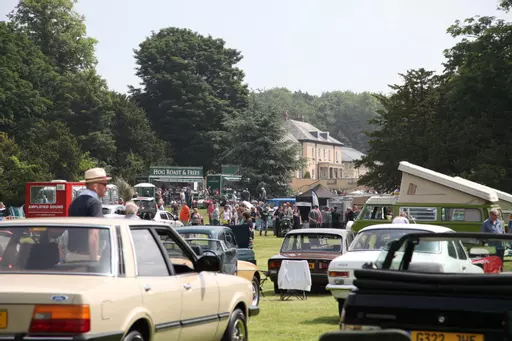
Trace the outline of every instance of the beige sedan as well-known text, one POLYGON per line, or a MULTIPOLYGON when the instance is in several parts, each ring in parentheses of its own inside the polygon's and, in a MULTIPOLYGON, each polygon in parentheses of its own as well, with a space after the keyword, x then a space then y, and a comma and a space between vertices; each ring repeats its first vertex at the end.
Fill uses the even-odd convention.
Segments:
POLYGON ((197 340, 248 340, 247 322, 249 316, 258 314, 259 308, 252 305, 253 293, 251 282, 239 277, 221 274, 218 257, 208 256, 197 257, 187 243, 170 226, 150 221, 122 219, 92 218, 39 218, 0 222, 0 232, 11 237, 0 253, 0 340, 44 339, 73 340, 166 340, 192 341, 197 340), (167 255, 170 250, 173 255, 170 259, 167 255))

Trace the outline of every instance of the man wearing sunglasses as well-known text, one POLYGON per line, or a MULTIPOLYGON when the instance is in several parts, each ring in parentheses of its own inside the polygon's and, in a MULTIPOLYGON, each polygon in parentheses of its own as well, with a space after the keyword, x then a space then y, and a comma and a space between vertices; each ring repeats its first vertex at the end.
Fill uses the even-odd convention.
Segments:
MULTIPOLYGON (((106 194, 107 188, 107 182, 112 178, 107 176, 105 170, 101 168, 95 168, 85 171, 85 180, 81 181, 85 183, 86 188, 77 196, 69 206, 68 215, 71 217, 103 217, 101 198, 106 194)), ((61 239, 60 246, 61 258, 65 261, 98 260, 100 253, 100 240, 107 236, 100 236, 98 229, 74 228, 64 232, 61 239)))

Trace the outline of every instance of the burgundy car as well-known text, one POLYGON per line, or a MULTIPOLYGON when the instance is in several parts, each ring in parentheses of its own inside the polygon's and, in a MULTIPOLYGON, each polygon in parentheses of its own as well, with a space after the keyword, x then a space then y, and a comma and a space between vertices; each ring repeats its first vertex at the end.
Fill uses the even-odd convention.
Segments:
POLYGON ((299 229, 293 230, 286 234, 279 254, 272 257, 268 260, 268 264, 269 276, 274 284, 274 292, 278 294, 278 274, 282 260, 307 260, 309 264, 312 283, 312 287, 317 289, 324 288, 328 283, 327 269, 331 260, 345 253, 354 238, 354 232, 341 229, 309 228, 307 229, 299 229))

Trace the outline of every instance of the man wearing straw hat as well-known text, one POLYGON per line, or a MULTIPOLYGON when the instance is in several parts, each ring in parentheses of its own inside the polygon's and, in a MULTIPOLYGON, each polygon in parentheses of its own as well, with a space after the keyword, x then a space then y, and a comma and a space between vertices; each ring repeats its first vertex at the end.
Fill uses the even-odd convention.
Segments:
POLYGON ((73 201, 69 207, 68 216, 88 217, 103 217, 102 208, 102 204, 100 200, 106 194, 108 181, 112 178, 107 176, 105 170, 101 168, 95 168, 85 171, 85 179, 80 182, 85 182, 86 190, 82 191, 73 201))
MULTIPOLYGON (((112 179, 107 176, 105 170, 101 168, 95 168, 85 171, 85 179, 81 181, 85 183, 86 189, 79 194, 73 201, 69 207, 68 215, 76 217, 103 217, 102 204, 100 200, 105 194, 107 190, 107 182, 112 179)), ((61 258, 67 261, 76 261, 88 259, 91 260, 97 260, 99 256, 100 247, 100 237, 98 229, 69 229, 62 235, 60 243, 61 258)))

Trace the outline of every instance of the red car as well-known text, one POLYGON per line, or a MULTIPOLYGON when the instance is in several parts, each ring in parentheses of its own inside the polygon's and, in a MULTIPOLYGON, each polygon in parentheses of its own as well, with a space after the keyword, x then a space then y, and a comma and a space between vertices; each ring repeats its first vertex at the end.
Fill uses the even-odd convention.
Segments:
POLYGON ((500 257, 496 255, 491 255, 488 249, 484 248, 471 248, 469 255, 472 260, 472 263, 480 267, 484 270, 484 273, 494 273, 498 274, 502 272, 503 268, 503 263, 500 257))

